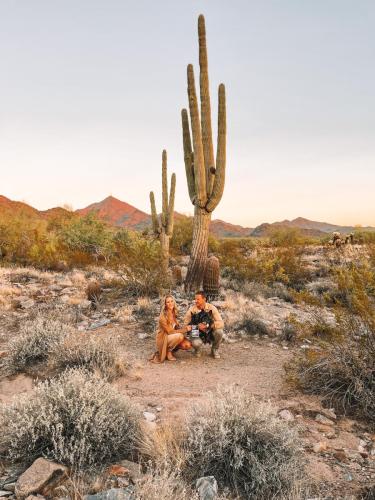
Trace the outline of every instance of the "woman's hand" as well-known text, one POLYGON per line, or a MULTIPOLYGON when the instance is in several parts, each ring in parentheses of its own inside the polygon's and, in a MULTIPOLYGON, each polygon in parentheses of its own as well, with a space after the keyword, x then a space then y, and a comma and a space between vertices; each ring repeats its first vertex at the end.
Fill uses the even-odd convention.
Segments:
POLYGON ((188 332, 191 332, 192 328, 192 326, 191 325, 188 325, 185 327, 186 333, 188 332))

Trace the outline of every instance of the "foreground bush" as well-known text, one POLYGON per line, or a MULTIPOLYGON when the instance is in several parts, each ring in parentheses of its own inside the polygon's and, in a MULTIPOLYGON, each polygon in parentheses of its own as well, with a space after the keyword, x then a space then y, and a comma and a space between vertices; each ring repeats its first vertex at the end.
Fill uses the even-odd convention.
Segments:
POLYGON ((30 462, 40 456, 45 456, 77 469, 98 465, 121 458, 132 458, 140 432, 140 419, 138 411, 129 400, 121 395, 102 379, 83 370, 77 369, 67 371, 58 378, 38 384, 32 397, 23 397, 12 404, 3 408, 0 414, 0 427, 2 431, 0 438, 0 450, 6 450, 6 458, 15 461, 30 462))
POLYGON ((127 367, 126 363, 118 356, 118 346, 112 342, 106 342, 88 337, 87 334, 79 335, 75 334, 66 338, 65 342, 53 353, 51 361, 52 367, 56 370, 61 371, 68 368, 85 368, 87 371, 97 373, 107 380, 111 381, 116 378, 125 374, 127 367))
POLYGON ((201 476, 214 475, 222 488, 227 486, 233 493, 245 498, 256 498, 269 499, 289 492, 294 488, 302 470, 301 457, 296 434, 286 423, 275 416, 270 405, 258 402, 242 390, 230 388, 219 390, 218 394, 210 393, 206 405, 193 406, 187 418, 186 427, 188 431, 181 444, 185 455, 184 472, 192 482, 201 476))
POLYGON ((349 318, 341 322, 342 341, 326 345, 325 349, 317 351, 312 350, 296 360, 286 368, 290 376, 305 392, 322 395, 328 402, 341 412, 355 414, 365 417, 374 425, 375 421, 375 330, 367 324, 353 318, 349 318))
POLYGON ((29 368, 38 363, 46 361, 51 352, 58 349, 71 330, 70 328, 59 321, 39 315, 36 318, 23 324, 20 329, 20 334, 9 341, 8 348, 8 355, 6 359, 6 367, 8 371, 13 372, 22 371, 29 368))

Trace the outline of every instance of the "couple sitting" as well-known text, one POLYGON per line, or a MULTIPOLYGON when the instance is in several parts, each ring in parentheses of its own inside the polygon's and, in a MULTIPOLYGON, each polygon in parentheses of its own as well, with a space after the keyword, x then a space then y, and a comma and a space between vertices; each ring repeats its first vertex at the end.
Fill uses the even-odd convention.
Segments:
POLYGON ((200 291, 195 294, 195 305, 188 310, 184 318, 184 326, 180 326, 178 320, 178 313, 176 303, 173 296, 169 295, 165 297, 159 319, 159 327, 157 332, 156 341, 157 351, 152 358, 152 361, 159 363, 164 362, 164 360, 175 361, 176 359, 173 355, 173 350, 182 349, 186 350, 192 347, 197 357, 201 356, 201 348, 204 342, 212 345, 211 352, 212 356, 216 359, 220 358, 218 350, 222 340, 224 323, 216 307, 208 303, 204 292, 200 291))

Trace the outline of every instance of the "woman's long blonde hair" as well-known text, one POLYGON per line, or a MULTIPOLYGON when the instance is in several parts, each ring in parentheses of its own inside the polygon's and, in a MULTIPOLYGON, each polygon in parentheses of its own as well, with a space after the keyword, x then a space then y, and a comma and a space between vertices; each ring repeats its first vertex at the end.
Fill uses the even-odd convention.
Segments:
POLYGON ((164 297, 163 304, 161 310, 160 315, 165 317, 167 320, 167 309, 166 302, 168 298, 172 298, 174 305, 172 312, 174 315, 175 319, 177 319, 178 315, 178 308, 174 297, 170 294, 169 294, 164 297))

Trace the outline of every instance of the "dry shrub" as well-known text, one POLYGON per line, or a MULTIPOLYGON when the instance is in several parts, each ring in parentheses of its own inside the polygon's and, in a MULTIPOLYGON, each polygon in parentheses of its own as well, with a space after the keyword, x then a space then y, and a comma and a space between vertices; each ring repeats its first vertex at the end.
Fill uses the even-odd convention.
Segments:
POLYGON ((228 487, 233 493, 245 498, 256 498, 269 499, 289 492, 295 485, 302 472, 301 453, 296 433, 288 424, 277 417, 269 404, 257 401, 242 390, 229 387, 208 395, 207 404, 193 405, 187 417, 186 428, 188 432, 181 444, 186 455, 183 473, 191 482, 202 476, 211 475, 215 476, 221 487, 228 487))
POLYGON ((150 468, 146 477, 146 480, 137 486, 136 496, 137 500, 199 500, 199 497, 197 493, 192 491, 182 479, 178 471, 165 469, 156 469, 150 468))
POLYGON ((107 341, 97 339, 89 337, 85 334, 75 334, 69 336, 61 346, 53 352, 51 363, 53 368, 60 371, 69 368, 84 368, 88 371, 98 373, 106 380, 111 381, 125 374, 128 367, 126 362, 118 356, 119 349, 117 345, 113 340, 107 341))
POLYGON ((59 349, 67 335, 71 332, 71 328, 59 321, 46 316, 38 314, 35 318, 21 325, 19 335, 10 340, 8 347, 8 355, 6 358, 6 367, 8 371, 13 372, 22 371, 29 368, 33 365, 47 361, 50 353, 59 349))
POLYGON ((123 324, 128 323, 134 320, 133 313, 133 307, 130 305, 124 305, 117 310, 115 316, 115 320, 123 324))
POLYGON ((137 305, 134 312, 135 318, 142 323, 143 327, 148 330, 152 330, 155 326, 155 318, 158 312, 156 307, 154 303, 147 297, 140 297, 137 301, 137 305))
POLYGON ((38 384, 32 397, 23 396, 13 403, 2 408, 0 415, 0 422, 3 433, 0 438, 0 449, 6 450, 6 458, 12 461, 30 462, 40 456, 45 456, 76 469, 83 469, 89 466, 102 464, 125 458, 132 459, 140 433, 140 416, 138 410, 129 399, 121 395, 103 379, 82 369, 73 369, 65 372, 58 378, 38 384))
POLYGON ((297 383, 305 392, 322 395, 327 402, 341 412, 359 415, 365 417, 374 425, 375 421, 375 332, 373 327, 354 317, 348 317, 341 320, 340 328, 343 339, 332 344, 327 344, 324 349, 316 350, 310 350, 287 366, 287 371, 291 380, 297 383))

